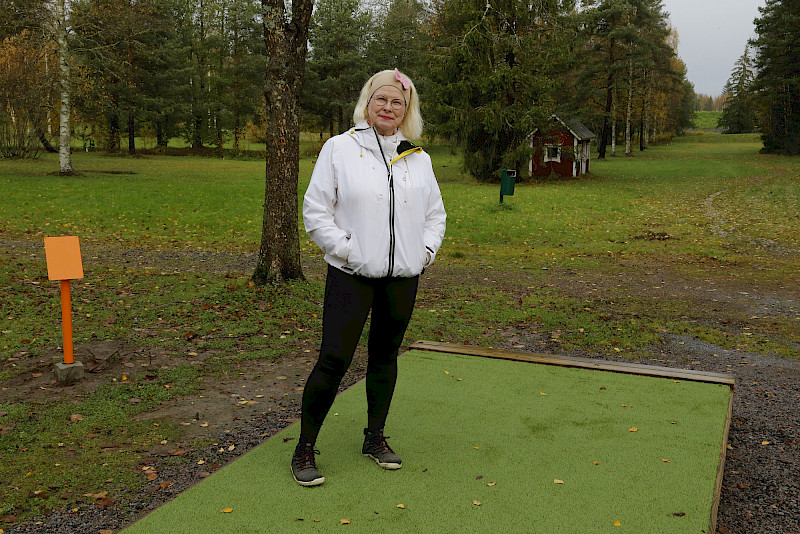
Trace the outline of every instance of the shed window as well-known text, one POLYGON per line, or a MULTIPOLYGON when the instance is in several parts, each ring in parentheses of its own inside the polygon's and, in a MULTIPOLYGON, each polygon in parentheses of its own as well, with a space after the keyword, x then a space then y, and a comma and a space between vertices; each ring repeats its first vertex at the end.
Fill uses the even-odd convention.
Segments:
POLYGON ((561 147, 557 145, 546 145, 545 147, 544 162, 549 162, 551 161, 561 163, 561 147))

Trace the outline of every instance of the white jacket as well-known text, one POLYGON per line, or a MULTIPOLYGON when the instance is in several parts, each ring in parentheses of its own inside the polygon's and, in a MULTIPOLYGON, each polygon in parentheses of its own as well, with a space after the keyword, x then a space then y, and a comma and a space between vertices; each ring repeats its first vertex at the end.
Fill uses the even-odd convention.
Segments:
POLYGON ((320 152, 303 202, 303 217, 307 233, 325 254, 325 262, 348 273, 369 277, 414 277, 433 261, 444 237, 446 216, 440 191, 434 175, 429 155, 420 148, 411 146, 398 155, 393 153, 390 165, 384 160, 375 129, 362 122, 347 132, 329 139, 320 152))

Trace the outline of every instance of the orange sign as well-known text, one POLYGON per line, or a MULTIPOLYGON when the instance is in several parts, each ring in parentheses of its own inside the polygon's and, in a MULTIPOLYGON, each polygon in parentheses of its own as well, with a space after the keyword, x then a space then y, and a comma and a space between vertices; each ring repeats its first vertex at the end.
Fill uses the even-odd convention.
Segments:
POLYGON ((79 240, 77 236, 66 236, 62 237, 44 237, 46 258, 48 270, 48 278, 51 280, 60 280, 83 279, 83 270, 80 251, 79 240))

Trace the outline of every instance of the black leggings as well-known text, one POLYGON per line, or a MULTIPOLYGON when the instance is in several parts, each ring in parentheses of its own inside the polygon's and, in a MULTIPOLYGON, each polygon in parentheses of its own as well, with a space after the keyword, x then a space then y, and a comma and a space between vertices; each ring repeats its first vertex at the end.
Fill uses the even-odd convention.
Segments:
POLYGON ((301 436, 307 442, 314 443, 325 418, 334 400, 341 381, 351 362, 368 315, 372 309, 368 346, 368 361, 366 383, 367 405, 367 427, 371 429, 383 428, 391 403, 397 376, 397 355, 414 307, 419 277, 407 278, 368 278, 351 275, 329 266, 325 291, 322 340, 319 358, 305 385, 302 403, 301 436))

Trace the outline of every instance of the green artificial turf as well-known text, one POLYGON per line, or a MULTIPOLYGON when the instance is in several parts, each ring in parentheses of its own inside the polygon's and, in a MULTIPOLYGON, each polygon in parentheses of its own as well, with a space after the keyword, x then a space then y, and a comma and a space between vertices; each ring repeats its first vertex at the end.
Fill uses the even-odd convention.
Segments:
POLYGON ((327 479, 324 486, 301 488, 291 479, 289 463, 300 425, 293 425, 125 530, 126 534, 221 532, 229 533, 316 532, 339 528, 364 532, 513 532, 542 533, 641 532, 700 533, 708 529, 730 394, 730 386, 412 350, 400 358, 400 376, 386 433, 404 462, 401 471, 384 471, 360 453, 365 412, 364 381, 338 396, 318 440, 318 466, 327 479))

